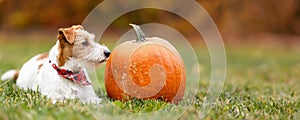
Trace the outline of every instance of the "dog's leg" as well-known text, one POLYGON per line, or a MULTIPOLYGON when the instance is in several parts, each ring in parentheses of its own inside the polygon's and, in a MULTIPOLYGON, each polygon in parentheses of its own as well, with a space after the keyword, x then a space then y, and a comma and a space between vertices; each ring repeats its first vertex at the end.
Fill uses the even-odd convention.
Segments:
POLYGON ((102 101, 102 99, 97 96, 92 87, 93 86, 85 86, 85 88, 81 90, 83 90, 81 97, 82 95, 82 98, 80 98, 80 101, 85 104, 100 104, 102 101))

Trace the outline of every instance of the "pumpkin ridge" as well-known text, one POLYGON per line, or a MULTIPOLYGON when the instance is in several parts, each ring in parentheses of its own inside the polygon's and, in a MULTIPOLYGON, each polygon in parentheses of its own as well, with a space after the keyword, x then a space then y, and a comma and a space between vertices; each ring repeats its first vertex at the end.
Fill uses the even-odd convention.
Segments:
MULTIPOLYGON (((160 58, 160 60, 162 60, 164 66, 164 70, 165 69, 169 69, 169 65, 168 65, 165 63, 169 61, 165 61, 167 60, 165 59, 160 58), (166 68, 166 67, 167 67, 168 68, 166 68)), ((169 74, 170 73, 166 72, 166 78, 164 86, 168 86, 165 84, 169 84, 169 80, 168 76, 169 78, 169 74)), ((166 48, 164 48, 168 50, 167 54, 168 53, 169 55, 171 51, 172 53, 172 51, 166 48)), ((161 50, 159 50, 160 54, 163 55, 161 50)), ((161 92, 159 92, 159 94, 164 94, 161 92)), ((170 60, 170 56, 169 58, 166 59, 169 60, 170 60)), ((164 55, 163 57, 165 57, 164 55)), ((169 70, 165 70, 167 71, 169 70)), ((164 54, 165 54, 165 53, 164 52, 164 54)), ((169 64, 169 63, 168 62, 168 64, 169 64)))
MULTIPOLYGON (((172 70, 174 74, 173 75, 172 78, 173 80, 177 78, 177 70, 176 70, 176 66, 174 62, 172 62, 172 70)), ((170 88, 173 89, 172 91, 176 91, 177 90, 177 86, 176 87, 170 88)), ((172 81, 172 82, 176 82, 172 84, 178 85, 177 81, 172 81)), ((168 54, 170 56, 170 54, 168 54)), ((181 86, 179 85, 179 86, 181 86)), ((172 99, 174 99, 172 98, 172 99)), ((177 59, 177 58, 176 58, 177 59)), ((180 83, 179 83, 180 84, 180 83)), ((175 97, 175 96, 174 96, 175 97)))
MULTIPOLYGON (((164 67, 165 70, 166 68, 165 64, 166 65, 165 59, 162 59, 160 56, 159 60, 160 58, 160 61, 164 62, 162 64, 164 67)), ((164 87, 167 82, 168 78, 168 73, 166 73, 166 77, 165 80, 166 78, 165 82, 164 87)), ((161 50, 156 48, 159 52, 160 55, 163 55, 161 50)), ((171 50, 168 51, 173 52, 171 50)), ((168 49, 167 48, 167 50, 168 50, 168 49)), ((170 60, 170 57, 169 58, 170 60)))
MULTIPOLYGON (((159 58, 159 61, 163 62, 161 63, 165 70, 166 71, 167 71, 166 68, 166 64, 165 59, 162 59, 162 56, 159 56, 158 60, 159 58)), ((165 74, 166 78, 165 76, 165 80, 164 87, 162 88, 163 90, 166 85, 165 84, 167 84, 168 80, 168 72, 166 72, 165 74)), ((161 53, 163 52, 162 51, 161 48, 159 50, 158 47, 154 47, 156 50, 156 52, 159 52, 159 55, 165 55, 161 53)), ((159 46, 167 50, 168 50, 168 54, 170 52, 172 52, 172 51, 163 46, 159 46)), ((161 90, 160 92, 157 93, 160 94, 161 94, 161 90)))

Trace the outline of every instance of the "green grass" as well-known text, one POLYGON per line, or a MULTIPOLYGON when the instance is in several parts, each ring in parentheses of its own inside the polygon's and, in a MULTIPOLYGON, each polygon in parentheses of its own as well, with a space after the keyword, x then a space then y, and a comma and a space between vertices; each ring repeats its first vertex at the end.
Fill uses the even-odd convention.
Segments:
MULTIPOLYGON (((207 116, 206 119, 294 119, 297 112, 299 112, 300 104, 300 92, 299 88, 300 78, 300 51, 287 48, 265 48, 252 46, 250 47, 243 46, 241 47, 227 47, 227 75, 224 87, 222 93, 214 105, 215 106, 207 116)), ((87 106, 83 105, 77 101, 69 101, 62 103, 52 104, 50 100, 33 91, 25 91, 20 89, 11 81, 0 87, 0 119, 88 119, 94 119, 95 115, 103 119, 108 119, 110 115, 118 119, 132 119, 138 116, 137 119, 151 119, 151 117, 158 119, 174 118, 181 116, 179 119, 197 119, 197 113, 201 106, 209 84, 210 74, 210 61, 207 49, 198 47, 198 52, 199 62, 201 65, 201 78, 197 95, 188 97, 197 99, 193 101, 187 100, 182 101, 179 105, 172 105, 159 100, 140 100, 136 99, 125 102, 110 100, 106 95, 103 80, 104 66, 97 70, 98 79, 101 87, 97 91, 98 95, 104 98, 103 104, 99 106, 87 106), (184 106, 191 102, 192 104, 183 115, 176 114, 176 111, 180 111, 184 110, 184 106), (166 111, 149 116, 142 114, 161 109, 166 111), (133 112, 127 115, 124 111, 133 112), (172 113, 170 115, 165 113, 172 113)), ((43 40, 29 38, 16 38, 18 37, 7 40, 0 39, 0 74, 9 69, 20 68, 24 62, 36 54, 48 51, 55 42, 50 40, 50 38, 43 40)), ((1 81, 0 84, 5 83, 1 81)))

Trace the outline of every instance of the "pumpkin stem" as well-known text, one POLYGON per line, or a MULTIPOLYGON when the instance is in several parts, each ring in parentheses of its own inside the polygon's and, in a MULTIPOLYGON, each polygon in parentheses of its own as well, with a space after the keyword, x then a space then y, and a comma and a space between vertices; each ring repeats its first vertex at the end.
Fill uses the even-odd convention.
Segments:
POLYGON ((133 27, 136 33, 137 40, 135 41, 139 43, 140 42, 144 42, 148 40, 145 39, 145 35, 142 30, 138 25, 132 24, 128 24, 133 27))

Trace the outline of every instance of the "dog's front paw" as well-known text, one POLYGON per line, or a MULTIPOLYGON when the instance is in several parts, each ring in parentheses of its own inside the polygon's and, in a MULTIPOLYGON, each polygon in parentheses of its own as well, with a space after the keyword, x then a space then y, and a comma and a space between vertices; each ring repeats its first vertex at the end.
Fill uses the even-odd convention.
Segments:
POLYGON ((80 101, 84 104, 100 104, 102 101, 103 100, 97 97, 92 98, 83 99, 80 101))

